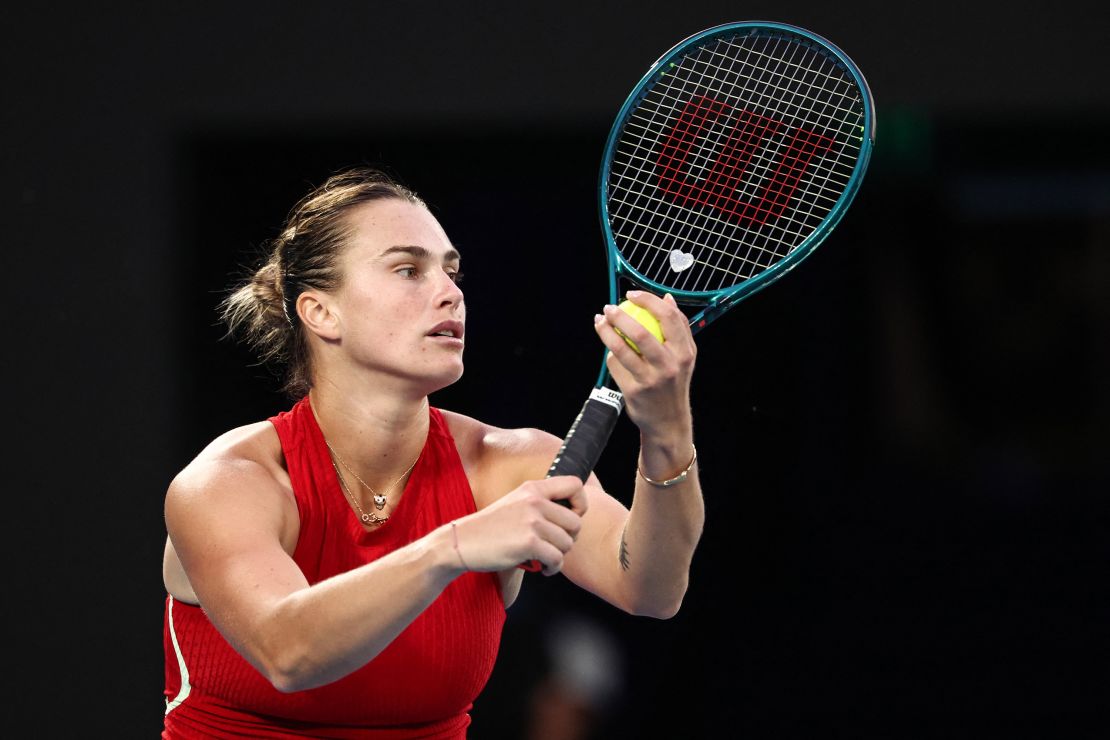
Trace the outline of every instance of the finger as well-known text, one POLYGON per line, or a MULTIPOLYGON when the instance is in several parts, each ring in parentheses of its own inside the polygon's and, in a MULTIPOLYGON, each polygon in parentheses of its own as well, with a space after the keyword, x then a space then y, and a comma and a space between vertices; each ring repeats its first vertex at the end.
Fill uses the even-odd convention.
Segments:
POLYGON ((649 369, 660 368, 666 373, 673 367, 671 359, 682 359, 690 353, 692 345, 692 335, 685 316, 672 298, 661 298, 645 291, 628 291, 629 303, 641 309, 659 323, 658 329, 652 330, 644 326, 635 317, 618 307, 616 314, 606 315, 607 320, 611 319, 614 329, 628 335, 634 343, 638 359, 644 361, 642 365, 634 361, 622 360, 622 364, 642 382, 650 382, 649 369), (666 339, 660 342, 654 331, 658 331, 666 339))
POLYGON ((585 496, 580 493, 571 498, 558 500, 544 507, 543 514, 546 520, 568 534, 573 540, 577 538, 581 527, 585 506, 585 496))
POLYGON ((688 317, 682 312, 672 294, 666 293, 662 298, 647 291, 631 290, 625 294, 629 300, 647 310, 659 321, 668 342, 691 336, 688 317))
POLYGON ((550 576, 560 572, 563 566, 564 558, 564 553, 552 544, 547 542, 543 542, 537 547, 535 559, 542 566, 541 571, 545 576, 550 576))
POLYGON ((610 351, 607 355, 605 360, 608 371, 610 375, 615 381, 617 385, 626 396, 644 384, 634 373, 630 370, 610 351))
POLYGON ((598 319, 595 319, 595 330, 602 341, 609 350, 625 367, 632 368, 644 362, 643 357, 638 351, 632 348, 624 338, 615 329, 619 329, 640 347, 646 347, 648 342, 659 344, 655 338, 633 318, 615 306, 607 305, 598 319))
MULTIPOLYGON (((658 349, 663 351, 657 352, 644 352, 643 357, 651 366, 659 368, 666 375, 676 368, 668 364, 673 360, 677 362, 679 368, 692 368, 697 351, 689 319, 679 307, 673 295, 668 293, 661 298, 645 291, 628 291, 629 300, 639 305, 656 317, 666 338, 666 344, 661 346, 649 343, 645 350, 658 349)), ((641 372, 640 377, 647 379, 641 372)), ((631 366, 629 370, 638 370, 631 366)))
POLYGON ((536 487, 539 494, 553 501, 571 498, 574 492, 582 488, 583 483, 576 475, 558 475, 541 480, 537 480, 532 482, 536 487))
MULTIPOLYGON (((568 552, 573 546, 576 538, 563 527, 551 521, 542 521, 535 525, 534 531, 542 541, 553 546, 562 553, 568 552)), ((565 509, 559 507, 563 513, 570 513, 565 509)))
MULTIPOLYGON (((603 313, 608 323, 621 333, 633 339, 642 350, 652 343, 661 345, 660 340, 651 333, 647 327, 634 316, 620 306, 606 305, 603 309, 603 313)), ((647 311, 651 318, 655 318, 651 312, 647 311)))
MULTIPOLYGON (((561 503, 570 508, 565 509, 566 514, 572 514, 576 517, 575 526, 581 528, 581 519, 587 513, 589 506, 589 499, 585 485, 579 485, 574 491, 569 498, 563 499, 561 503)), ((577 538, 577 528, 572 534, 577 538)), ((565 527, 569 532, 569 527, 565 527)))
MULTIPOLYGON (((583 485, 583 481, 575 475, 559 475, 532 483, 540 486, 538 494, 549 499, 564 511, 564 515, 558 515, 560 524, 570 526, 572 520, 565 517, 580 517, 584 515, 587 508, 585 498, 581 493, 583 485)), ((544 514, 547 519, 552 519, 551 510, 545 509, 544 514)))
POLYGON ((647 310, 654 316, 659 319, 670 309, 670 305, 665 301, 664 297, 659 296, 651 292, 642 290, 628 290, 625 295, 627 299, 647 310))

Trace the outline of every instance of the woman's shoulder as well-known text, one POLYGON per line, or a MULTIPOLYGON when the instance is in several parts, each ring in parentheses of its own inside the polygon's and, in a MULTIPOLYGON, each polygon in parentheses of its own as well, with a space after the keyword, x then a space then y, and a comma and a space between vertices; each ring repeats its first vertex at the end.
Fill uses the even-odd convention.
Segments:
POLYGON ((494 499, 527 480, 543 478, 561 444, 561 440, 548 432, 534 428, 502 428, 466 415, 440 409, 454 440, 465 468, 482 500, 494 499))
POLYGON ((484 458, 511 458, 528 457, 533 455, 546 456, 558 450, 562 440, 547 432, 536 428, 505 428, 496 426, 457 412, 439 409, 461 454, 484 458))
POLYGON ((255 543, 274 536, 290 554, 296 543, 299 525, 295 500, 283 460, 280 443, 272 423, 263 421, 231 429, 212 440, 174 477, 168 488, 165 499, 165 521, 170 540, 164 573, 168 590, 193 604, 197 600, 177 558, 178 553, 192 552, 194 562, 212 550, 214 542, 220 542, 227 552, 249 541, 255 543))
POLYGON ((221 482, 247 477, 263 480, 272 478, 277 485, 287 481, 280 441, 273 425, 270 421, 260 421, 233 428, 214 438, 176 475, 170 487, 170 491, 202 491, 220 487, 221 482))

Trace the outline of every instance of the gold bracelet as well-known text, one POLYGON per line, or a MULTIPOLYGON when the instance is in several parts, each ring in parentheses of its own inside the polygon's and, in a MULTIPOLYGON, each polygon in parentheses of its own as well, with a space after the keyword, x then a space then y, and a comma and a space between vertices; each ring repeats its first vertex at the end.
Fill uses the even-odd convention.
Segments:
POLYGON ((696 446, 692 444, 693 453, 690 462, 682 472, 675 477, 665 480, 658 481, 647 477, 639 466, 637 468, 637 473, 644 481, 653 486, 665 488, 679 484, 686 480, 690 471, 697 460, 697 453, 696 446))

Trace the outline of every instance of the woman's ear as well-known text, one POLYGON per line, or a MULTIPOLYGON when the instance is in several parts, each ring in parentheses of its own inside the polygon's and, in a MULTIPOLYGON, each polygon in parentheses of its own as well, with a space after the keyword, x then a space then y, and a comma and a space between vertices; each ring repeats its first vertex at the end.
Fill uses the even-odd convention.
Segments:
POLYGON ((330 295, 321 292, 309 290, 301 293, 297 298, 296 307, 299 318, 308 330, 325 340, 338 340, 340 336, 340 320, 330 295))

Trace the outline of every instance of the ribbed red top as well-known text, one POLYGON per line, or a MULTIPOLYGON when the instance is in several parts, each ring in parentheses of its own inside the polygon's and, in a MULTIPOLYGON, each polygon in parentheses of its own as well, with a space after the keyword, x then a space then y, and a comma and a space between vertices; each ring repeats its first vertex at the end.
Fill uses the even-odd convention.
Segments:
MULTIPOLYGON (((280 693, 224 640, 199 608, 167 598, 165 624, 166 717, 163 738, 291 738, 300 737, 369 738, 389 740, 465 738, 470 708, 492 672, 505 615, 498 577, 492 573, 467 573, 450 584, 441 595, 373 661, 347 676, 323 687, 289 694, 280 693)), ((419 538, 443 524, 476 511, 474 499, 453 439, 439 410, 430 408, 430 433, 401 498, 384 525, 366 533, 342 493, 321 432, 306 398, 271 420, 278 432, 300 514, 300 535, 293 557, 311 584, 375 560, 419 538)))

